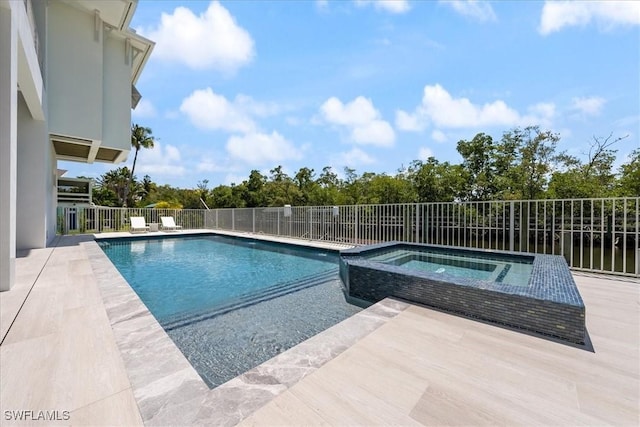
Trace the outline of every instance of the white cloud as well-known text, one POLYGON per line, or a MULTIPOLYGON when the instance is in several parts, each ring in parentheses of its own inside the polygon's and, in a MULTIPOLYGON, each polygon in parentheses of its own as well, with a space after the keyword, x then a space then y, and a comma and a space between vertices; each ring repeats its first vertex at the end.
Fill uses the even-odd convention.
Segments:
POLYGON ((267 117, 280 113, 284 108, 275 103, 265 103, 257 101, 249 96, 241 94, 237 95, 232 102, 222 95, 217 94, 210 88, 196 90, 184 99, 180 107, 180 111, 187 116, 193 124, 199 128, 209 130, 220 130, 232 132, 254 132, 257 127, 252 117, 267 117))
POLYGON ((155 28, 138 30, 143 34, 156 42, 153 58, 180 63, 197 70, 213 69, 225 72, 233 72, 240 67, 249 63, 255 55, 254 48, 254 42, 248 32, 237 24, 233 16, 217 1, 213 1, 204 13, 197 16, 189 9, 185 7, 177 7, 172 14, 162 13, 160 25, 155 28))
POLYGON ((599 115, 606 101, 604 98, 593 96, 595 97, 579 97, 573 98, 572 103, 572 108, 578 111, 582 114, 586 116, 595 116, 599 115))
POLYGON ((302 151, 296 147, 277 132, 275 131, 270 134, 254 132, 241 136, 231 136, 228 140, 226 147, 227 152, 234 158, 242 161, 248 164, 257 165, 268 163, 272 164, 278 162, 291 159, 297 160, 302 158, 302 151))
POLYGON ((527 109, 534 115, 540 117, 548 118, 552 118, 555 114, 555 104, 551 103, 536 103, 527 109))
POLYGON ((429 158, 434 156, 433 152, 430 148, 426 147, 421 147, 419 150, 418 154, 418 158, 423 161, 428 159, 429 158))
POLYGON ((370 144, 382 146, 392 146, 395 139, 395 134, 388 122, 380 120, 372 120, 372 121, 362 125, 354 127, 352 130, 352 137, 355 142, 363 144, 370 144))
POLYGON ((151 118, 156 117, 157 113, 155 108, 153 104, 148 99, 142 98, 136 107, 132 112, 132 117, 137 118, 151 118))
POLYGON ((399 130, 405 131, 409 131, 418 132, 423 131, 426 127, 426 123, 418 119, 417 115, 413 115, 399 109, 396 113, 396 118, 395 122, 396 126, 399 130))
POLYGON ((518 125, 526 126, 531 125, 539 125, 543 127, 547 127, 551 126, 552 121, 555 116, 556 110, 554 103, 537 103, 527 108, 528 114, 522 117, 518 125))
POLYGON ((221 130, 233 132, 251 132, 255 130, 256 126, 252 119, 243 109, 242 102, 230 102, 224 96, 214 93, 210 87, 205 89, 197 90, 184 99, 180 107, 180 111, 187 116, 194 125, 202 129, 215 130, 221 130))
POLYGON ((447 140, 447 136, 440 130, 435 129, 431 134, 431 138, 435 141, 441 143, 446 142, 447 140))
POLYGON ((345 127, 350 131, 350 137, 351 141, 359 144, 368 144, 380 146, 392 146, 395 141, 395 134, 390 124, 386 121, 382 120, 379 111, 377 111, 369 99, 360 96, 345 105, 336 97, 329 98, 319 109, 324 120, 328 123, 345 127))
POLYGON ((215 161, 207 157, 205 157, 200 160, 196 166, 196 171, 207 172, 216 172, 227 171, 229 168, 221 165, 215 161))
POLYGON ((340 153, 332 158, 330 162, 338 165, 351 167, 358 165, 363 165, 375 163, 375 159, 365 152, 358 147, 354 147, 349 151, 340 153))
POLYGON ((555 112, 555 106, 551 103, 540 103, 528 108, 529 114, 522 115, 501 100, 497 100, 480 105, 472 103, 468 98, 454 98, 440 84, 425 86, 422 102, 412 114, 401 110, 396 113, 396 118, 401 117, 405 125, 408 123, 412 124, 414 129, 410 126, 403 130, 425 129, 431 123, 437 128, 473 128, 495 126, 523 126, 540 124, 545 125, 549 124, 555 112))
POLYGON ((260 117, 265 117, 275 115, 279 113, 283 110, 283 107, 273 102, 267 103, 260 102, 247 95, 240 94, 235 97, 234 103, 239 107, 237 108, 249 114, 260 117))
POLYGON ((136 175, 141 174, 141 175, 148 174, 170 176, 182 176, 185 172, 185 168, 181 164, 181 157, 180 152, 177 147, 167 144, 165 145, 156 141, 153 149, 139 151, 138 160, 136 166, 136 175))
POLYGON ((497 17, 491 5, 487 1, 469 0, 440 0, 440 3, 449 6, 458 13, 466 17, 471 18, 480 22, 496 21, 497 17))
POLYGON ((398 14, 404 13, 410 10, 410 6, 408 0, 355 0, 356 5, 360 7, 371 5, 377 10, 398 14))
POLYGON ((617 26, 640 25, 640 2, 634 1, 546 1, 542 10, 539 32, 544 35, 559 31, 565 27, 576 26, 585 26, 594 21, 602 30, 608 30, 617 26))

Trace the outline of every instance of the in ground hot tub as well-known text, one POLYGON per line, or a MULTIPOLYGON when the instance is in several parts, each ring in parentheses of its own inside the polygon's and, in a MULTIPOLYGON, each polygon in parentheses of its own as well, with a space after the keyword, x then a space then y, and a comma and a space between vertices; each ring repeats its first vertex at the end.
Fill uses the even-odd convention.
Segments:
POLYGON ((404 299, 471 317, 524 329, 581 344, 585 342, 585 306, 563 256, 485 250, 392 242, 355 248, 342 251, 340 255, 340 274, 350 297, 374 303, 390 296, 404 299))

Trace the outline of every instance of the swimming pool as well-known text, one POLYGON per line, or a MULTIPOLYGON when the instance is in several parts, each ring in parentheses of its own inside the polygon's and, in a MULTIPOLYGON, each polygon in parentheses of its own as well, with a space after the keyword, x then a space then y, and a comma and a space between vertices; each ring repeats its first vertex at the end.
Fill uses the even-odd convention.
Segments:
POLYGON ((207 235, 200 237, 170 237, 159 239, 132 239, 100 241, 99 245, 208 385, 215 387, 254 367, 356 313, 362 309, 346 302, 338 273, 338 254, 329 251, 237 238, 207 235))

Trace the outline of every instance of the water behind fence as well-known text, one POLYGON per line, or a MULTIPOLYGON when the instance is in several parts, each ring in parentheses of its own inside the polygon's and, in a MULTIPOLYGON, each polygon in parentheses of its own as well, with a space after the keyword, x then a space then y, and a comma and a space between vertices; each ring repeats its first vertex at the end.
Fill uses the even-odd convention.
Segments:
MULTIPOLYGON (((246 208, 203 210, 123 209, 88 208, 77 211, 75 221, 85 221, 76 229, 81 232, 116 231, 128 230, 128 216, 144 216, 148 222, 159 222, 159 216, 173 216, 184 229, 202 228, 254 233, 304 239, 356 244, 366 244, 390 241, 397 241, 563 255, 573 269, 640 276, 640 198, 609 198, 597 199, 508 201, 335 206, 246 208), (98 228, 101 220, 106 224, 118 224, 119 228, 98 228)), ((59 214, 60 233, 69 230, 68 211, 62 210, 59 214)))

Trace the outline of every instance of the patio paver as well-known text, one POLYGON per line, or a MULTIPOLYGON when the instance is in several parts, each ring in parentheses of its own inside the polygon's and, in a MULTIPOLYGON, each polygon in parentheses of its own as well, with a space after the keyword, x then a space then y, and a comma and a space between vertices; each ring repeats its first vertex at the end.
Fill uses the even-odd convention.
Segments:
MULTIPOLYGON (((346 424, 459 425, 464 424, 639 425, 640 377, 640 285, 637 280, 574 274, 587 309, 587 328, 593 349, 559 343, 555 341, 413 305, 396 305, 398 311, 378 323, 341 353, 312 370, 297 382, 283 376, 275 398, 252 414, 244 413, 228 418, 216 418, 216 411, 241 403, 244 395, 236 389, 204 390, 202 397, 188 396, 187 408, 198 413, 180 413, 181 407, 162 407, 163 417, 150 417, 147 424, 179 424, 188 419, 195 424, 213 421, 229 425, 244 417, 244 425, 342 425, 346 424)), ((6 419, 5 411, 46 410, 69 411, 70 419, 52 423, 62 425, 141 425, 144 418, 139 409, 142 401, 148 411, 149 393, 162 393, 162 380, 138 393, 130 378, 139 379, 128 364, 135 360, 135 343, 128 335, 129 345, 125 358, 118 340, 128 322, 126 314, 114 310, 120 328, 115 332, 95 275, 109 275, 109 271, 96 272, 84 243, 92 236, 63 237, 54 248, 30 251, 17 260, 18 285, 12 291, 0 293, 0 331, 6 335, 0 349, 0 425, 50 425, 41 421, 16 422, 6 419)), ((299 359, 302 351, 314 351, 312 345, 305 343, 280 357, 284 361, 299 359)), ((342 335, 338 328, 326 334, 332 340, 342 335)))

